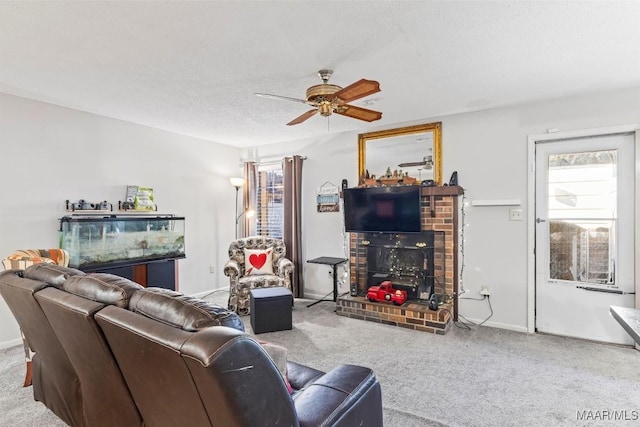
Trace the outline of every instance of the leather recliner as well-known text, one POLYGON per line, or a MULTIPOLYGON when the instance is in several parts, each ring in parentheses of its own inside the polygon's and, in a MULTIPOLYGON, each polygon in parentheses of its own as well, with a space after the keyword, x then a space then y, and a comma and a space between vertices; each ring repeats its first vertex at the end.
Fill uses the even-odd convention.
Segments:
MULTIPOLYGON (((87 426, 97 427, 126 426, 143 426, 142 418, 131 395, 120 370, 104 336, 94 318, 94 314, 108 305, 127 307, 132 294, 143 287, 129 280, 108 274, 97 273, 89 275, 79 275, 73 276, 62 282, 62 288, 48 287, 34 294, 53 328, 79 378, 83 401, 85 422, 87 426)), ((49 281, 58 270, 65 270, 47 264, 43 264, 26 273, 33 275, 33 270, 38 270, 43 281, 49 281)))
MULTIPOLYGON (((128 311, 111 305, 96 313, 96 319, 102 328, 126 378, 130 378, 135 374, 144 387, 130 383, 130 387, 145 420, 150 420, 152 424, 167 425, 182 423, 193 425, 258 426, 343 426, 364 425, 373 427, 382 425, 381 388, 371 369, 352 365, 341 365, 327 374, 294 362, 287 362, 288 378, 294 392, 290 394, 282 376, 273 361, 258 342, 234 324, 227 326, 213 326, 204 318, 199 317, 204 307, 188 297, 176 296, 170 291, 155 289, 144 289, 133 295, 128 311), (175 405, 159 408, 157 402, 162 399, 175 402, 175 405), (169 391, 165 384, 173 385, 169 391)), ((228 311, 227 315, 235 322, 238 316, 228 311)))
MULTIPOLYGON (((84 410, 79 378, 62 345, 34 295, 52 285, 41 280, 24 277, 24 270, 8 270, 0 273, 0 293, 12 312, 29 346, 35 353, 32 359, 32 382, 34 399, 43 403, 53 412, 70 426, 84 426, 84 410)), ((79 274, 85 274, 80 271, 74 270, 79 274)), ((73 274, 73 270, 69 269, 69 274, 73 274)))
POLYGON ((16 310, 29 339, 31 334, 28 323, 36 321, 50 325, 51 339, 42 342, 37 335, 38 382, 34 380, 34 396, 72 426, 95 425, 138 425, 140 420, 135 414, 125 422, 116 415, 101 424, 104 408, 97 408, 98 386, 103 385, 105 394, 118 394, 116 398, 104 400, 104 405, 115 411, 121 410, 120 402, 131 408, 131 398, 144 425, 165 426, 183 425, 204 426, 351 426, 355 425, 382 426, 381 388, 373 372, 368 368, 351 365, 341 365, 327 373, 293 362, 286 362, 291 392, 273 360, 254 338, 244 333, 242 321, 235 312, 170 290, 154 288, 141 289, 126 279, 112 275, 89 274, 81 277, 72 277, 61 270, 47 276, 38 268, 31 267, 23 273, 36 279, 24 278, 22 272, 7 272, 0 274, 0 290, 11 307, 19 295, 30 303, 19 302, 19 308, 28 308, 28 313, 16 310), (59 384, 64 393, 43 399, 36 395, 40 383, 59 384), (91 355, 107 366, 106 371, 110 378, 96 377, 88 365, 91 355), (123 381, 111 380, 116 366, 123 381), (87 357, 79 356, 83 348, 88 352, 87 357), (56 282, 55 288, 50 288, 46 281, 56 282), (14 292, 15 287, 28 291, 14 292), (98 350, 92 346, 107 346, 98 350), (74 322, 87 323, 80 327, 74 322))
MULTIPOLYGON (((52 248, 50 249, 32 249, 18 250, 9 255, 2 260, 2 264, 5 270, 23 270, 32 265, 40 263, 47 263, 59 265, 65 267, 69 266, 69 254, 65 249, 52 248)), ((27 387, 32 385, 32 369, 33 349, 29 347, 27 340, 22 332, 23 343, 25 352, 26 372, 23 386, 27 387)))

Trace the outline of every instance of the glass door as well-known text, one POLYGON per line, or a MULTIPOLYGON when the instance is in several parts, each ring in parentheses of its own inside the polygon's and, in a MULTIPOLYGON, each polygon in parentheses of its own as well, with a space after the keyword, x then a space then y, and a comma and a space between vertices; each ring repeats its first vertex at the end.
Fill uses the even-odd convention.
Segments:
POLYGON ((536 145, 536 331, 614 343, 631 344, 630 338, 609 314, 609 307, 613 305, 634 307, 634 273, 634 136, 630 133, 544 142, 536 145))

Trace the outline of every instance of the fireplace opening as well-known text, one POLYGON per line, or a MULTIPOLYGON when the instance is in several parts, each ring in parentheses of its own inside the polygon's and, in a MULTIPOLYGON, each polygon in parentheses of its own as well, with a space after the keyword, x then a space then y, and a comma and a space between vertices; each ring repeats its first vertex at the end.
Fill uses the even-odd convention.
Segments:
POLYGON ((358 292, 358 296, 365 296, 368 288, 388 280, 392 282, 394 288, 407 290, 408 300, 429 300, 430 296, 435 293, 442 299, 445 295, 445 258, 444 231, 423 231, 418 233, 358 233, 356 249, 356 277, 358 292))

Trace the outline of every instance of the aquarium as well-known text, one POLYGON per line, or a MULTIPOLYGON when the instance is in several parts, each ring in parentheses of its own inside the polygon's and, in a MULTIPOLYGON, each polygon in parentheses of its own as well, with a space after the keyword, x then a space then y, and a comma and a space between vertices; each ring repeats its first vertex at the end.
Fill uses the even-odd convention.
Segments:
POLYGON ((79 216, 73 215, 60 218, 60 247, 68 251, 70 259, 69 267, 83 269, 93 269, 97 267, 129 265, 159 260, 185 258, 185 218, 171 215, 120 215, 98 216, 79 216))

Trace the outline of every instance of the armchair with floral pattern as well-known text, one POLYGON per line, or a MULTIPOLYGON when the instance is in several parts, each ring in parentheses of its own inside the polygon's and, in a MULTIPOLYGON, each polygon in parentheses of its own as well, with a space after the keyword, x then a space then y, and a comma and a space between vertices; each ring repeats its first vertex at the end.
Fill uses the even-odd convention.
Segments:
POLYGON ((224 267, 224 274, 230 278, 230 293, 228 303, 228 308, 240 314, 249 314, 250 308, 250 290, 256 288, 281 286, 291 290, 291 275, 294 270, 294 264, 286 257, 286 246, 282 240, 267 236, 252 236, 232 241, 229 247, 229 259, 224 267))

